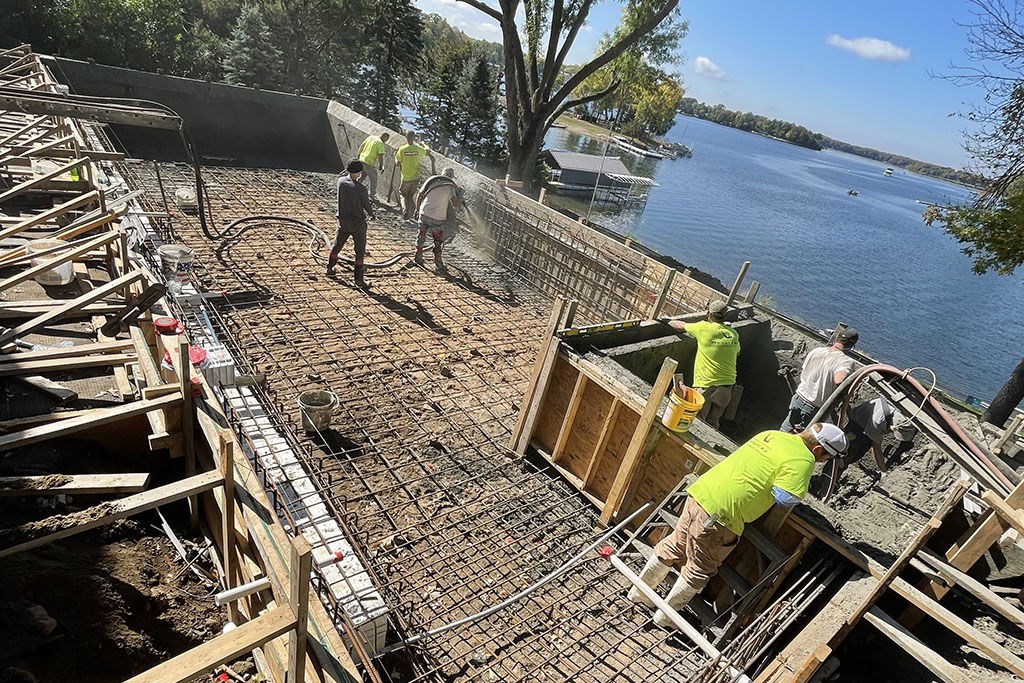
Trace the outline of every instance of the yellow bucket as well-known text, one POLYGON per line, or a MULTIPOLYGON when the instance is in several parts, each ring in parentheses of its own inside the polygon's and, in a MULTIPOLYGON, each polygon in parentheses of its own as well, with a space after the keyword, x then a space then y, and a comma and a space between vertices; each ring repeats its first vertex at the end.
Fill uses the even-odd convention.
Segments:
POLYGON ((676 432, 684 432, 688 431, 693 421, 704 405, 704 396, 693 388, 687 387, 683 382, 685 377, 681 374, 677 374, 673 379, 673 389, 669 397, 669 408, 664 414, 662 421, 665 426, 676 432))

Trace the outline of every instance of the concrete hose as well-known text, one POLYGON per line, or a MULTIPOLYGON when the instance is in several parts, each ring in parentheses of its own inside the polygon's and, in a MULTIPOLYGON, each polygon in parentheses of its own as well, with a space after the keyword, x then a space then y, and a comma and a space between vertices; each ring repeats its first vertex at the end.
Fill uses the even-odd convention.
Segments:
MULTIPOLYGON (((317 242, 322 242, 328 250, 332 247, 332 243, 327 233, 310 222, 285 216, 263 215, 251 215, 234 220, 218 235, 223 238, 236 238, 249 228, 276 223, 287 223, 303 229, 312 237, 309 247, 310 254, 316 261, 327 262, 314 248, 317 242)), ((415 250, 397 254, 384 261, 362 264, 367 268, 387 268, 395 265, 405 259, 415 255, 415 250)), ((339 260, 354 267, 355 260, 345 257, 339 257, 339 260)))

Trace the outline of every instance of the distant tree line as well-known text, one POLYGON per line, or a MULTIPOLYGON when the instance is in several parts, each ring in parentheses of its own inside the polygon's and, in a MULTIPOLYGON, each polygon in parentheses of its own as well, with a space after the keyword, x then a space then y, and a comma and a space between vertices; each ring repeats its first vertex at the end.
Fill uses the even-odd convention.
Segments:
POLYGON ((800 125, 747 112, 743 113, 727 109, 721 104, 710 106, 693 98, 685 98, 681 101, 679 109, 680 113, 749 132, 753 132, 775 138, 817 151, 822 149, 818 135, 800 125))
POLYGON ((900 167, 913 172, 963 184, 971 186, 981 186, 984 182, 982 178, 969 172, 929 163, 894 154, 839 141, 817 133, 819 141, 824 147, 876 160, 894 167, 900 167))
POLYGON ((909 171, 971 186, 983 185, 983 180, 977 175, 964 171, 920 161, 899 155, 850 144, 811 131, 794 123, 768 118, 748 112, 743 113, 727 109, 721 104, 710 106, 693 98, 684 98, 678 109, 680 113, 738 129, 762 134, 814 150, 827 148, 876 160, 890 166, 903 168, 909 171))
POLYGON ((453 94, 460 101, 442 132, 430 131, 430 138, 458 148, 468 156, 499 161, 504 153, 500 122, 500 72, 491 65, 501 62, 501 45, 471 40, 435 15, 425 17, 409 0, 23 0, 4 10, 0 28, 0 48, 28 42, 36 51, 134 69, 334 99, 385 125, 401 127, 399 107, 424 101, 423 124, 438 117, 438 100, 453 94), (444 79, 438 78, 435 67, 451 56, 463 59, 458 69, 449 68, 444 79))

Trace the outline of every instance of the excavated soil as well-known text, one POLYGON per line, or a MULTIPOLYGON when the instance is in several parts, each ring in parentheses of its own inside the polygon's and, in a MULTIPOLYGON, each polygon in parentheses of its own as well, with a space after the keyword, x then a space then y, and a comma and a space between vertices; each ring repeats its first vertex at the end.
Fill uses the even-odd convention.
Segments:
POLYGON ((219 634, 226 618, 222 609, 215 606, 206 589, 191 572, 180 572, 181 562, 166 537, 152 535, 150 518, 142 516, 0 560, 0 666, 0 681, 66 681, 106 683, 124 680, 219 634))

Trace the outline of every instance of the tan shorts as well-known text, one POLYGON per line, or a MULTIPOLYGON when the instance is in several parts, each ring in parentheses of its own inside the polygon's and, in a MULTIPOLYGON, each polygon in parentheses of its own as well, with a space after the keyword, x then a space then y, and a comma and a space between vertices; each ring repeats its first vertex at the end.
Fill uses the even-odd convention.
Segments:
POLYGON ((708 387, 696 387, 697 391, 703 395, 705 400, 698 417, 717 429, 721 419, 731 402, 735 385, 720 385, 708 387))
POLYGON ((709 518, 708 514, 693 497, 688 497, 676 528, 656 545, 655 553, 664 564, 680 568, 680 572, 690 585, 701 590, 710 578, 716 575, 719 567, 739 541, 738 536, 723 525, 716 523, 705 529, 705 525, 709 518))
POLYGON ((415 179, 411 180, 402 180, 400 188, 400 193, 407 196, 415 193, 419 186, 419 179, 415 179))

